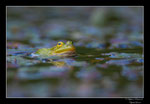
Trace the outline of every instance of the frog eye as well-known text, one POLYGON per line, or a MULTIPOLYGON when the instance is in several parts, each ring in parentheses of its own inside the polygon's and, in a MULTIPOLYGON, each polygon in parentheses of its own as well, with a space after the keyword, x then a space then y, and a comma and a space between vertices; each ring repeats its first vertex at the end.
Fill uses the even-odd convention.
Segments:
POLYGON ((63 42, 58 42, 57 46, 60 47, 63 45, 63 42))

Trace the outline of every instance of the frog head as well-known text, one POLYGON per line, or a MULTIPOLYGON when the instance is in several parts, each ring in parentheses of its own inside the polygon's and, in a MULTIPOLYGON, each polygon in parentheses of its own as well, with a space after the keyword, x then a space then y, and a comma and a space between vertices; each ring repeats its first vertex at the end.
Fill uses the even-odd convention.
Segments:
POLYGON ((73 43, 72 41, 67 41, 66 43, 62 42, 58 42, 57 45, 51 48, 46 48, 38 49, 35 53, 42 56, 49 56, 53 55, 64 56, 72 56, 76 55, 75 52, 76 54, 75 50, 75 46, 74 48, 73 43))
POLYGON ((75 47, 73 46, 73 42, 71 41, 67 41, 66 44, 63 42, 58 42, 56 47, 57 47, 54 52, 57 53, 62 53, 75 52, 75 47))

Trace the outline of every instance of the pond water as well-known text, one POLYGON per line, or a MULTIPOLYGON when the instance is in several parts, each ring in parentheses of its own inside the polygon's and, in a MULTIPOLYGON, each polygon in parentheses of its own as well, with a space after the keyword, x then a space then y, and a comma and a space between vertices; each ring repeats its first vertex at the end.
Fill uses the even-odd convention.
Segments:
POLYGON ((139 7, 134 8, 132 7, 61 7, 7 7, 7 70, 6 68, 7 76, 7 97, 143 97, 144 89, 144 56, 143 49, 144 45, 143 38, 143 8, 139 7), (55 46, 59 40, 65 42, 71 40, 76 48, 77 56, 60 58, 56 57, 50 57, 49 60, 39 57, 35 58, 31 57, 30 54, 40 48, 49 48, 55 46))

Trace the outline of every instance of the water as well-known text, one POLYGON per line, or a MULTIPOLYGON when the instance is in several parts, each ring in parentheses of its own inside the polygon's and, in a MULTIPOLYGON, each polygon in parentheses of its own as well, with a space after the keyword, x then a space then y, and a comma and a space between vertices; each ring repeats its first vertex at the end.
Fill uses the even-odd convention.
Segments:
POLYGON ((28 7, 19 9, 8 7, 7 34, 7 97, 143 97, 143 70, 144 61, 143 44, 144 46, 143 37, 143 31, 141 27, 142 19, 142 15, 141 8, 126 8, 122 7, 122 9, 113 8, 90 8, 74 7, 69 9, 67 8, 30 8, 28 7), (65 42, 69 40, 73 41, 77 52, 77 56, 64 58, 54 57, 45 58, 41 57, 31 57, 30 54, 40 48, 49 48, 56 45, 59 40, 65 42), (103 15, 105 15, 110 18, 104 18, 103 15), (26 14, 27 11, 30 11, 29 15, 26 14), (108 15, 110 13, 114 14, 116 15, 108 15), (100 20, 104 19, 105 23, 100 20), (88 20, 84 20, 88 16, 88 20), (44 12, 44 15, 39 14, 44 12))

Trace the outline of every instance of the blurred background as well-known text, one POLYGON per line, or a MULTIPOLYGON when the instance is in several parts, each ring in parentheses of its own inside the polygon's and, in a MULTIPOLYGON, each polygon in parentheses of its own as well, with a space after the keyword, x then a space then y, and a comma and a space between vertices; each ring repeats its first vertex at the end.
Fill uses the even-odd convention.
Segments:
POLYGON ((7 97, 143 97, 143 68, 144 58, 143 49, 144 43, 143 39, 144 31, 143 22, 144 24, 143 13, 143 7, 7 7, 7 80, 7 97), (25 55, 21 54, 17 55, 12 53, 19 52, 31 52, 41 48, 49 48, 55 46, 59 40, 65 42, 69 40, 73 41, 75 47, 78 55, 77 57, 55 59, 51 62, 44 62, 40 59, 36 60, 25 55))

